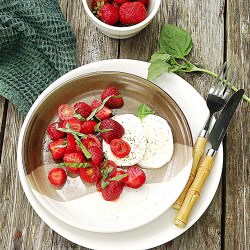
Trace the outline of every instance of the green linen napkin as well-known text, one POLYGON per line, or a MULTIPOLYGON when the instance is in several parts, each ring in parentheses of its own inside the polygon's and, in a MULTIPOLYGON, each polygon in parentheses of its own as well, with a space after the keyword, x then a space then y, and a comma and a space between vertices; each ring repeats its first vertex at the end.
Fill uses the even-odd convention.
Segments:
POLYGON ((0 94, 14 103, 14 104, 25 116, 33 103, 42 91, 58 77, 76 67, 75 50, 75 41, 74 36, 61 11, 57 0, 0 0, 0 94))

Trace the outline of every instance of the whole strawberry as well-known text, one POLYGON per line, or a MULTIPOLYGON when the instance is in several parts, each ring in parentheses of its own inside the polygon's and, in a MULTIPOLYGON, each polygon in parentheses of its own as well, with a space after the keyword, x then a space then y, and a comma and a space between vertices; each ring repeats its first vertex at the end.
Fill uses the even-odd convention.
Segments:
POLYGON ((111 25, 113 25, 117 23, 119 19, 119 13, 117 9, 111 4, 106 4, 102 6, 98 12, 98 17, 105 23, 111 25))
POLYGON ((147 12, 145 6, 140 2, 127 2, 123 4, 122 4, 119 10, 119 14, 120 22, 125 25, 132 25, 137 24, 141 22, 146 19, 147 15, 147 12))
POLYGON ((148 0, 135 0, 142 3, 143 3, 146 8, 148 5, 148 0))
POLYGON ((100 9, 100 7, 104 5, 105 4, 111 3, 110 2, 110 0, 93 0, 91 4, 91 7, 92 11, 96 11, 100 9))
POLYGON ((130 2, 130 0, 115 0, 112 2, 116 3, 120 5, 126 2, 130 2))
MULTIPOLYGON (((105 103, 106 106, 110 108, 121 108, 124 104, 123 98, 122 97, 118 98, 112 97, 105 103)), ((101 96, 102 103, 107 97, 112 96, 119 96, 120 94, 119 90, 113 86, 109 86, 111 87, 106 88, 103 92, 101 96)))
POLYGON ((124 129, 122 125, 115 121, 111 119, 104 119, 100 124, 100 128, 99 126, 101 138, 105 139, 103 140, 109 144, 113 139, 118 139, 122 137, 124 133, 124 129), (107 132, 102 132, 102 131, 106 131, 107 132))

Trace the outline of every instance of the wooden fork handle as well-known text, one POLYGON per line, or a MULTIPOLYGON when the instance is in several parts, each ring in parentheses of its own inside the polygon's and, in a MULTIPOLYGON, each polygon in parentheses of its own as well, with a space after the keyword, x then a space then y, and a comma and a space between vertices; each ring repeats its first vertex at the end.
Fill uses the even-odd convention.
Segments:
POLYGON ((172 207, 178 210, 180 209, 182 205, 188 190, 192 183, 195 177, 197 170, 199 162, 201 158, 204 153, 205 147, 207 142, 207 138, 206 138, 199 136, 197 139, 193 149, 193 162, 191 172, 188 181, 181 194, 175 202, 172 207))
POLYGON ((206 155, 199 168, 198 169, 197 174, 192 184, 187 193, 186 197, 180 210, 178 213, 177 217, 175 219, 175 223, 178 227, 182 227, 183 229, 187 223, 190 214, 194 206, 200 195, 201 190, 206 180, 209 175, 213 165, 214 161, 214 156, 212 156, 206 155))

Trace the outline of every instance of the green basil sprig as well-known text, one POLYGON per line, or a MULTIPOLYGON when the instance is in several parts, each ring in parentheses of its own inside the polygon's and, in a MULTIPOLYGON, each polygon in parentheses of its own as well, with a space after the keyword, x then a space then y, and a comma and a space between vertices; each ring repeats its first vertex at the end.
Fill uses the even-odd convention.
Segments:
POLYGON ((148 115, 151 114, 156 114, 154 113, 156 112, 151 109, 145 104, 141 104, 138 109, 137 111, 138 115, 139 118, 142 119, 148 115))
POLYGON ((85 162, 83 163, 60 163, 60 167, 66 167, 66 166, 74 168, 87 168, 91 166, 91 164, 85 162))

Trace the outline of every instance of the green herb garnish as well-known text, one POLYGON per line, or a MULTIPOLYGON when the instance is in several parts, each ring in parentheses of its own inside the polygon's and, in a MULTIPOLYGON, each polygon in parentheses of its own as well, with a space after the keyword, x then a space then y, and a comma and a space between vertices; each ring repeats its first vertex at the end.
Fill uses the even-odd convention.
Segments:
POLYGON ((90 159, 91 157, 91 155, 87 149, 82 143, 80 139, 79 139, 77 135, 73 134, 74 137, 77 144, 81 149, 87 159, 90 159))
POLYGON ((56 124, 56 129, 63 132, 68 133, 72 133, 70 134, 78 136, 80 137, 85 138, 88 136, 84 134, 71 129, 70 126, 70 125, 68 122, 66 125, 66 128, 61 128, 57 125, 59 124, 56 124))
MULTIPOLYGON (((217 78, 217 74, 204 68, 200 68, 186 59, 186 56, 189 55, 193 45, 191 35, 186 31, 172 24, 167 24, 162 30, 160 36, 160 51, 152 55, 150 62, 151 64, 148 70, 148 79, 153 80, 160 76, 163 72, 171 72, 178 73, 183 72, 187 73, 194 72, 199 72, 206 73, 217 78)), ((250 103, 250 98, 245 95, 244 94, 243 99, 250 103)), ((239 90, 234 86, 231 87, 235 92, 239 90)), ((231 84, 228 81, 227 84, 231 84)))
POLYGON ((118 175, 110 179, 110 180, 115 181, 119 181, 128 176, 127 172, 126 174, 118 175))
POLYGON ((100 133, 109 132, 113 130, 114 129, 106 129, 100 130, 100 125, 102 124, 100 122, 96 124, 94 128, 95 130, 95 132, 100 133))
POLYGON ((74 115, 74 117, 78 119, 83 122, 86 120, 83 116, 75 112, 74 115))
POLYGON ((66 167, 66 166, 74 168, 87 168, 91 166, 91 164, 84 162, 86 163, 60 163, 60 167, 66 167))
POLYGON ((138 116, 141 120, 142 119, 145 117, 150 114, 156 114, 154 113, 156 112, 151 109, 145 104, 141 104, 138 109, 137 114, 138 112, 138 116))

